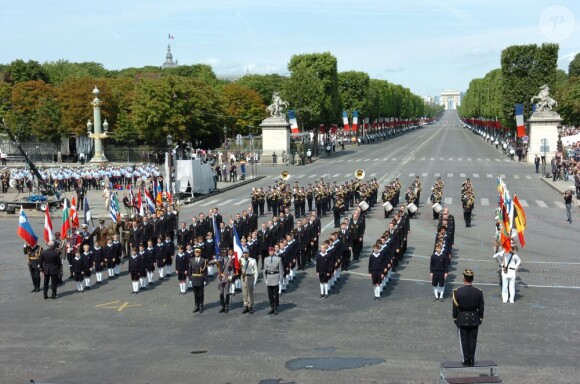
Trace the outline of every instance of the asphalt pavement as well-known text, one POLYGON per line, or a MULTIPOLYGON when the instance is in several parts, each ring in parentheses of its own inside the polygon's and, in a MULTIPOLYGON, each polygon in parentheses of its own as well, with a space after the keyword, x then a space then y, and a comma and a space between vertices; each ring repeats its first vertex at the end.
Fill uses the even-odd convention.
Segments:
MULTIPOLYGON (((122 276, 79 295, 70 279, 60 290, 57 300, 42 300, 42 294, 30 294, 31 285, 21 241, 16 235, 16 217, 0 217, 5 252, 0 255, 0 318, 0 382, 95 383, 356 383, 438 383, 439 362, 459 359, 457 336, 451 317, 450 291, 461 284, 461 272, 467 267, 475 270, 475 284, 483 290, 486 302, 485 318, 479 332, 477 359, 495 360, 499 365, 499 375, 509 383, 577 383, 580 372, 577 361, 580 345, 578 316, 580 311, 580 261, 576 250, 579 220, 567 225, 561 194, 543 181, 530 165, 513 161, 459 124, 455 113, 451 110, 436 124, 384 142, 346 148, 343 154, 320 158, 312 164, 284 168, 304 187, 321 177, 338 182, 352 178, 356 169, 364 169, 367 178, 377 178, 382 185, 399 176, 404 191, 415 177, 420 175, 424 185, 418 217, 412 219, 408 253, 380 302, 374 301, 371 282, 366 273, 369 246, 388 226, 379 207, 368 215, 363 259, 344 275, 328 299, 319 299, 318 281, 312 266, 297 275, 296 281, 282 297, 279 316, 267 316, 267 291, 260 276, 256 290, 256 313, 242 315, 241 294, 236 294, 229 314, 219 314, 217 283, 212 280, 206 288, 206 312, 193 315, 193 294, 180 296, 176 276, 134 296, 124 264, 122 276), (503 176, 512 194, 517 194, 527 214, 526 246, 518 252, 522 259, 515 304, 501 303, 496 264, 491 258, 497 193, 496 176, 503 176), (444 203, 456 217, 455 253, 443 303, 433 303, 428 264, 437 227, 427 202, 429 188, 439 175, 444 180, 444 203), (475 215, 471 229, 463 225, 460 192, 461 182, 469 176, 475 188, 475 215)), ((217 206, 225 219, 249 207, 251 187, 273 185, 283 167, 263 168, 258 173, 266 178, 195 202, 181 208, 180 221, 191 222, 191 217, 217 206)), ((332 216, 322 218, 323 238, 332 231, 332 216)), ((42 235, 41 217, 30 219, 36 233, 42 235)))

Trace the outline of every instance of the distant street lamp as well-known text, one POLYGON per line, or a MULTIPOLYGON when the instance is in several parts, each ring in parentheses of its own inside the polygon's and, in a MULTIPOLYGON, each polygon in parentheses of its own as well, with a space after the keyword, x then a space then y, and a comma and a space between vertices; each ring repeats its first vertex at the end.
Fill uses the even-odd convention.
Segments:
POLYGON ((566 159, 566 152, 564 151, 563 144, 561 138, 562 133, 563 129, 563 126, 560 122, 557 126, 558 136, 557 148, 558 152, 562 153, 563 158, 566 159))
POLYGON ((225 124, 223 128, 224 136, 224 145, 227 146, 227 127, 225 124))

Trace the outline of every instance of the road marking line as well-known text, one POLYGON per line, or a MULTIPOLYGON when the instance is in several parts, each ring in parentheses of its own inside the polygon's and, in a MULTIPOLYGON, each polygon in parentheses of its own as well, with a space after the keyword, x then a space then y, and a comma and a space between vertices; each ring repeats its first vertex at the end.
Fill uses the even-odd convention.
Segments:
POLYGON ((461 161, 462 161, 462 158, 459 158, 456 160, 461 161))
POLYGON ((355 162, 360 162, 363 160, 361 159, 356 159, 355 162))
POLYGON ((554 201, 554 204, 558 206, 558 207, 563 209, 565 208, 565 204, 559 201, 554 201))
POLYGON ((409 173, 409 177, 414 177, 415 175, 415 173, 409 173))
POLYGON ((520 179, 520 176, 518 175, 513 175, 513 178, 516 179, 520 179))
POLYGON ((522 207, 529 207, 529 205, 526 200, 522 200, 524 199, 520 200, 519 201, 522 207))
POLYGON ((451 157, 450 156, 449 161, 453 161, 453 158, 451 157))
POLYGON ((364 160, 364 162, 368 162, 372 159, 368 158, 364 160))
POLYGON ((375 158, 374 161, 379 161, 379 158, 375 158))
POLYGON ((472 161, 472 158, 469 158, 466 160, 471 161, 472 161))
POLYGON ((215 199, 211 200, 208 202, 206 202, 203 204, 198 205, 204 207, 207 206, 214 204, 219 201, 221 200, 219 199, 215 199))
POLYGON ((398 159, 396 158, 392 158, 392 161, 396 161, 398 159))
POLYGON ((242 199, 238 202, 233 204, 234 205, 241 205, 250 200, 249 198, 245 198, 247 199, 242 199))
POLYGON ((369 177, 374 177, 378 174, 375 173, 373 173, 369 175, 371 176, 369 177))
POLYGON ((435 172, 434 177, 440 177, 440 173, 436 173, 435 172))
POLYGON ((430 157, 430 161, 434 161, 436 159, 432 157, 431 159, 430 157))
POLYGON ((384 160, 382 161, 387 161, 388 159, 388 157, 386 157, 382 159, 384 160))
POLYGON ((313 178, 317 176, 317 174, 314 174, 308 177, 309 178, 313 178))
POLYGON ((487 174, 486 177, 489 178, 493 178, 493 175, 491 174, 487 174))
POLYGON ((479 174, 475 173, 476 174, 473 174, 474 179, 475 178, 479 178, 480 177, 479 174))
POLYGON ((218 205, 226 205, 236 200, 234 199, 229 199, 227 200, 222 202, 218 205))
POLYGON ((489 206, 489 199, 487 198, 481 198, 481 205, 484 206, 489 206))
POLYGON ((428 173, 422 173, 422 177, 427 177, 428 175, 428 173))
POLYGON ((447 198, 444 198, 444 203, 447 205, 452 205, 453 198, 449 197, 445 197, 447 198))
POLYGON ((478 163, 480 160, 481 162, 481 158, 477 158, 478 163))
POLYGON ((353 162, 354 160, 355 159, 351 159, 347 160, 347 162, 353 162))
POLYGON ((424 157, 420 159, 423 161, 427 159, 424 157))
POLYGON ((298 179, 302 178, 306 176, 307 175, 304 174, 296 176, 297 180, 298 179))
POLYGON ((491 161, 491 159, 490 158, 486 158, 486 161, 491 161))
POLYGON ((453 177, 453 173, 449 173, 448 172, 447 177, 452 178, 453 177))
POLYGON ((331 177, 335 178, 341 175, 339 174, 341 173, 336 173, 338 174, 335 174, 331 177))
POLYGON ((466 176, 466 174, 464 173, 460 173, 460 177, 465 178, 466 176))
POLYGON ((533 177, 529 175, 524 176, 527 178, 525 179, 532 180, 533 178, 533 177))
POLYGON ((345 173, 345 178, 351 177, 352 175, 352 173, 347 173, 346 175, 345 173))
POLYGON ((542 208, 546 208, 548 207, 546 203, 545 202, 540 200, 536 200, 537 205, 541 207, 542 208))
POLYGON ((500 162, 501 160, 497 158, 495 158, 495 159, 496 162, 500 162))

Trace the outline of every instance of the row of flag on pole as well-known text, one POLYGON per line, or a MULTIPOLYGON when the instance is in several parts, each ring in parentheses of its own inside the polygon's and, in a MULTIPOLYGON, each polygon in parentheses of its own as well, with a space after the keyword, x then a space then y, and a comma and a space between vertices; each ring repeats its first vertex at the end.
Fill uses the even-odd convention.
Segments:
POLYGON ((499 200, 497 216, 503 226, 500 235, 500 242, 505 252, 510 252, 512 245, 512 239, 517 235, 521 246, 525 248, 525 238, 524 234, 526 226, 526 217, 525 212, 517 196, 515 193, 512 200, 507 186, 501 177, 497 177, 498 196, 499 200))
MULTIPOLYGON (((154 182, 153 190, 155 194, 155 199, 147 189, 143 190, 142 194, 140 189, 135 196, 132 188, 129 188, 130 200, 133 206, 134 213, 144 216, 146 209, 151 213, 155 212, 156 205, 162 205, 163 201, 162 183, 154 182)), ((60 231, 63 239, 68 238, 72 227, 80 227, 76 196, 73 195, 71 200, 64 198, 62 202, 62 219, 60 231)), ((35 234, 22 207, 21 207, 17 231, 17 235, 22 238, 25 242, 31 246, 37 245, 38 238, 35 234)), ((121 221, 121 214, 118 196, 116 190, 110 198, 109 215, 112 221, 117 222, 121 221)), ((50 215, 50 210, 48 206, 45 212, 44 235, 45 243, 54 240, 53 227, 52 221, 50 215)), ((89 202, 86 195, 83 201, 83 223, 89 225, 93 226, 93 222, 89 202)), ((165 193, 167 199, 170 203, 174 202, 168 188, 165 193)))

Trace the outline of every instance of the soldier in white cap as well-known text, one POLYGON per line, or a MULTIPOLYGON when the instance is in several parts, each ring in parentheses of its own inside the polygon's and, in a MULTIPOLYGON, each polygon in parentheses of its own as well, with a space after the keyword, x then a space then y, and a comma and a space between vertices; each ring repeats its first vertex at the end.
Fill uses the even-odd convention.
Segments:
POLYGON ((501 265, 502 287, 502 299, 503 303, 508 303, 506 302, 514 303, 515 291, 515 285, 516 273, 521 263, 521 260, 517 253, 518 249, 514 244, 511 248, 510 252, 506 252, 503 250, 493 255, 493 258, 497 260, 501 265))

